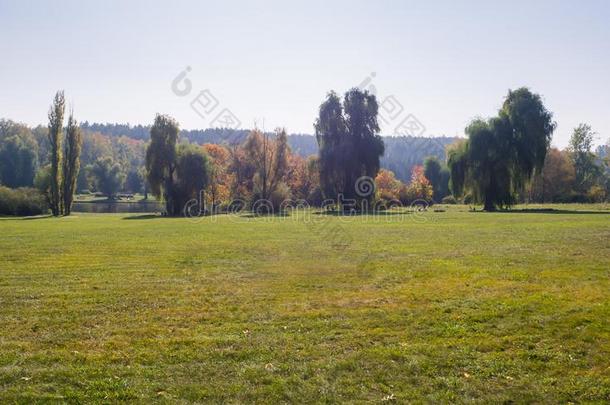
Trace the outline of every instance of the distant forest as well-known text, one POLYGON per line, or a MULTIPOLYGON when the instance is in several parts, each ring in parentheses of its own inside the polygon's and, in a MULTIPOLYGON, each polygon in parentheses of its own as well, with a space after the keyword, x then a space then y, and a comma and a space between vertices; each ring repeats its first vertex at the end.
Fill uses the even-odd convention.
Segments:
MULTIPOLYGON (((381 159, 381 167, 393 171, 400 181, 409 181, 414 166, 423 164, 426 157, 435 156, 441 161, 445 161, 445 148, 460 138, 454 137, 422 137, 384 136, 385 152, 381 159)), ((180 138, 196 144, 202 145, 207 143, 231 145, 238 144, 245 140, 251 130, 236 130, 221 128, 210 128, 201 130, 180 130, 180 138)), ((150 126, 122 124, 110 124, 90 123, 86 121, 81 124, 81 128, 87 133, 97 133, 116 138, 123 136, 137 140, 146 141, 150 140, 150 126)), ((314 155, 318 155, 318 146, 315 136, 308 134, 288 134, 288 142, 292 152, 305 158, 314 155)))

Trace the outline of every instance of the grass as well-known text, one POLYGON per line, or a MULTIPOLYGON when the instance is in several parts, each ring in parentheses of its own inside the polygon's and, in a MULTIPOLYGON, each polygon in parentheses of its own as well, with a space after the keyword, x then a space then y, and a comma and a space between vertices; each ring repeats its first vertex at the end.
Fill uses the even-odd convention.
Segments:
POLYGON ((142 215, 80 214, 68 218, 0 219, 0 402, 64 401, 69 402, 159 401, 238 402, 410 402, 602 402, 610 400, 610 217, 606 206, 559 207, 555 212, 474 213, 460 207, 403 216, 365 217, 313 216, 306 220, 293 217, 249 218, 222 216, 195 221, 142 215))

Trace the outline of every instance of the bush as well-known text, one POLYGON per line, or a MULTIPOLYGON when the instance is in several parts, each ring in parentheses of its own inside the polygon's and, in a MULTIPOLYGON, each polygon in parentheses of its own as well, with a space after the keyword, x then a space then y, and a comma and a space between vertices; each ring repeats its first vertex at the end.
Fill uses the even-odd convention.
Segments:
POLYGON ((319 186, 314 186, 316 187, 312 188, 308 195, 306 199, 309 204, 316 207, 321 207, 324 200, 322 192, 319 186))
POLYGON ((0 215, 5 215, 26 216, 46 214, 48 211, 48 206, 44 195, 39 191, 33 188, 21 188, 13 189, 0 186, 0 215))
POLYGON ((589 203, 590 201, 589 197, 586 194, 573 192, 567 196, 558 199, 558 202, 567 203, 589 203))
POLYGON ((275 190, 271 193, 270 200, 273 207, 275 213, 280 213, 283 208, 282 204, 283 202, 291 199, 291 193, 290 189, 284 182, 280 182, 277 186, 275 190))
POLYGON ((258 215, 276 214, 281 213, 284 207, 282 204, 285 200, 291 201, 291 192, 289 187, 284 182, 280 182, 266 200, 257 190, 252 193, 249 204, 249 208, 258 215))
POLYGON ((442 204, 457 204, 457 200, 453 196, 449 195, 442 198, 442 204))
POLYGON ((432 205, 433 202, 431 192, 431 186, 426 189, 422 191, 422 188, 417 185, 410 184, 412 185, 406 185, 401 188, 399 192, 399 200, 403 205, 408 206, 415 204, 418 205, 432 205))
POLYGON ((603 188, 597 185, 591 187, 587 194, 588 199, 592 203, 600 203, 605 201, 606 199, 606 190, 603 188))

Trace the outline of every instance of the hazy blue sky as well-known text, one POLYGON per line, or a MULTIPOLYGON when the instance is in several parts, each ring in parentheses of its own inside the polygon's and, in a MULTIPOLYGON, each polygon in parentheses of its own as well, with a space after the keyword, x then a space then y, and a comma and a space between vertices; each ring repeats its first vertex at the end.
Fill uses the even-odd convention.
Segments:
MULTIPOLYGON (((508 89, 526 85, 543 96, 559 125, 553 143, 564 147, 572 128, 580 122, 589 122, 604 140, 610 136, 610 1, 361 1, 213 1, 209 2, 107 1, 0 1, 0 116, 32 124, 46 123, 46 113, 55 90, 64 88, 79 120, 151 124, 156 112, 168 113, 178 119, 183 128, 206 128, 213 117, 196 115, 189 104, 201 91, 208 88, 220 103, 216 111, 228 107, 241 121, 243 127, 252 127, 255 122, 267 129, 285 125, 289 132, 311 133, 318 106, 331 88, 341 93, 361 83, 375 71, 372 82, 381 100, 391 94, 426 126, 426 135, 461 135, 471 117, 494 115, 508 89), (171 91, 171 82, 186 66, 190 66, 191 93, 181 98, 171 91)), ((386 125, 382 132, 389 134, 393 129, 386 125)))

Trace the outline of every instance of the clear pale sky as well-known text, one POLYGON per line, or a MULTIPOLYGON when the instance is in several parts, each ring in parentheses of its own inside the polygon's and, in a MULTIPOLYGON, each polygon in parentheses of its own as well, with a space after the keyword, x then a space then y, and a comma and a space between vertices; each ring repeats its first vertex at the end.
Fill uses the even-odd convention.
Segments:
POLYGON ((187 129, 208 127, 209 117, 202 118, 191 109, 190 102, 201 90, 209 89, 222 107, 230 109, 248 129, 256 123, 267 130, 284 125, 290 132, 313 133, 312 123, 325 94, 332 89, 341 92, 358 85, 375 72, 372 82, 380 98, 392 95, 426 126, 426 135, 461 135, 470 118, 495 114, 508 90, 525 85, 542 95, 558 124, 553 144, 565 147, 572 128, 581 122, 590 123, 602 141, 610 136, 610 1, 331 1, 80 1, 0 1, 0 116, 31 124, 46 123, 47 110, 56 89, 64 89, 79 121, 152 124, 155 112, 171 114, 187 129), (171 91, 171 81, 189 65, 192 93, 181 98, 171 91))

